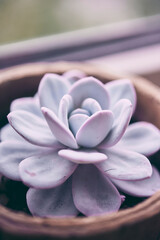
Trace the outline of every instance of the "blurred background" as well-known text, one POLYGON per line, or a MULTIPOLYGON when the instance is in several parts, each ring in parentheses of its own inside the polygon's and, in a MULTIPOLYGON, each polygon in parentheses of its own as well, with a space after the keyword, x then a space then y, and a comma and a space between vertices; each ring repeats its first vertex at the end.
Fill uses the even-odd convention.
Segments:
POLYGON ((85 28, 96 26, 104 24, 108 24, 141 17, 153 15, 160 13, 160 0, 119 0, 121 1, 113 0, 64 0, 13 0, 0 0, 0 44, 3 44, 38 37, 85 28))
POLYGON ((110 67, 121 71, 139 74, 152 78, 154 82, 159 82, 160 62, 160 0, 80 0, 23 0, 0 0, 0 69, 22 63, 42 61, 55 61, 60 60, 81 61, 87 60, 101 65, 106 64, 110 67))

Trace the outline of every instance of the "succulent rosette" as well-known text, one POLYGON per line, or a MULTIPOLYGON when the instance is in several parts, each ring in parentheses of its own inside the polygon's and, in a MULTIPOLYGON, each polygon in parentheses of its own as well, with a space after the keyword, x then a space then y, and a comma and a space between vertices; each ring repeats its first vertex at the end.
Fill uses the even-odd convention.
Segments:
POLYGON ((119 209, 124 198, 118 190, 131 195, 141 197, 146 197, 150 196, 160 189, 160 177, 156 168, 151 166, 150 162, 146 157, 155 152, 160 148, 160 133, 158 129, 150 123, 142 122, 138 122, 128 125, 136 106, 136 94, 134 88, 129 80, 117 80, 104 84, 93 77, 85 77, 83 72, 77 71, 71 71, 61 76, 54 74, 46 74, 41 81, 38 89, 38 93, 33 97, 14 100, 11 105, 11 112, 8 116, 9 124, 2 128, 1 132, 0 155, 0 172, 5 176, 16 181, 23 181, 24 184, 30 187, 27 193, 27 202, 29 209, 32 214, 44 217, 61 216, 75 216, 80 212, 87 216, 109 213, 116 211, 119 209))

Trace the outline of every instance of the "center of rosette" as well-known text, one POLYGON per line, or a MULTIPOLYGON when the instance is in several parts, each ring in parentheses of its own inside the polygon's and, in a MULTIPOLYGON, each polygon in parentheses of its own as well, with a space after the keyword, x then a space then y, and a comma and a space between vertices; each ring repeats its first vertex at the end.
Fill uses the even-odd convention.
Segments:
POLYGON ((75 136, 80 128, 85 122, 85 121, 89 119, 90 116, 97 112, 102 110, 98 102, 94 99, 90 98, 87 98, 82 102, 81 107, 82 108, 78 108, 74 110, 70 113, 69 120, 69 127, 72 132, 74 135, 75 136))

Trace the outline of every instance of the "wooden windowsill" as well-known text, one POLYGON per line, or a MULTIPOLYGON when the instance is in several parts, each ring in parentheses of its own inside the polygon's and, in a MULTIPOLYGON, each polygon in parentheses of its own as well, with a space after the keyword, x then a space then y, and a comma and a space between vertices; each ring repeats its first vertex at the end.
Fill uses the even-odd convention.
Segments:
POLYGON ((140 75, 146 78, 147 78, 160 86, 160 44, 150 46, 141 48, 119 53, 103 57, 93 59, 89 61, 93 63, 102 67, 106 66, 112 69, 120 72, 126 74, 135 74, 140 75))

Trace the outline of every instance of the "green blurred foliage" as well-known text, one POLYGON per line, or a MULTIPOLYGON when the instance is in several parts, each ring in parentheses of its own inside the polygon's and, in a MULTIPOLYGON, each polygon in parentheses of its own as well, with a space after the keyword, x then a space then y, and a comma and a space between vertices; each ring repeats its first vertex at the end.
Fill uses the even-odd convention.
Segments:
POLYGON ((147 0, 75 0, 0 0, 0 44, 28 39, 36 37, 44 36, 61 32, 71 31, 77 29, 83 28, 120 21, 122 20, 134 18, 142 16, 157 14, 160 12, 160 0, 154 0, 151 1, 147 0))

